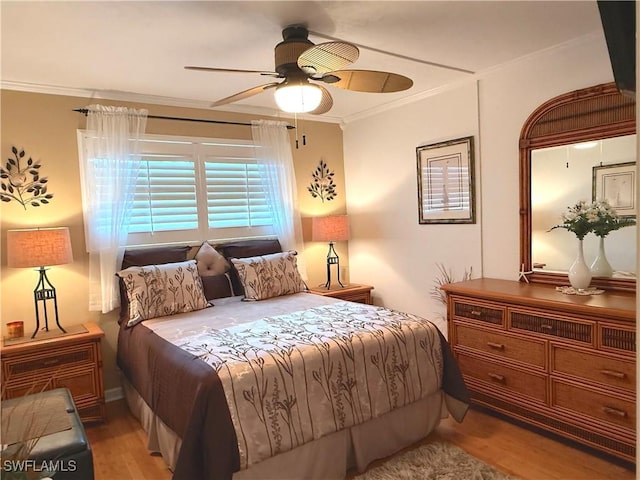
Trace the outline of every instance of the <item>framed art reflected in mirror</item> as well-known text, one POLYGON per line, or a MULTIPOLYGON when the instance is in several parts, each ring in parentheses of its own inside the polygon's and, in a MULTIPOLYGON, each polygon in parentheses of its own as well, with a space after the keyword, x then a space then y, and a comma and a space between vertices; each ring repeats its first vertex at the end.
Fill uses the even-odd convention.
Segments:
POLYGON ((593 167, 592 184, 592 200, 606 200, 616 211, 619 216, 636 218, 636 162, 627 162, 623 163, 604 165, 598 165, 593 167))

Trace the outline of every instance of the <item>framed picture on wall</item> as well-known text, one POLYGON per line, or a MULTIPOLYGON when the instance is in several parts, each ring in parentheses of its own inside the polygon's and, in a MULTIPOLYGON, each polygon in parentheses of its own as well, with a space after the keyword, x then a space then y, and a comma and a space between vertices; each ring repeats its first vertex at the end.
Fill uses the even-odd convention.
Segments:
POLYGON ((635 217, 637 208, 636 203, 636 162, 621 163, 597 166, 593 166, 592 195, 592 200, 606 200, 616 211, 620 216, 627 217, 635 217))
POLYGON ((474 159, 473 136, 416 147, 417 159, 418 206, 419 224, 436 224, 475 223, 474 166, 474 159))

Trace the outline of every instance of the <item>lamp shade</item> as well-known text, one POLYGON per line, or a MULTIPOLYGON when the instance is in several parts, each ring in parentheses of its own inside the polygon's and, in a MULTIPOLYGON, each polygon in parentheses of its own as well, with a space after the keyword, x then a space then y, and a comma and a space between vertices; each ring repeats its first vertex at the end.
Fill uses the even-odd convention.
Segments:
POLYGON ((277 87, 275 91, 274 96, 277 105, 282 111, 292 113, 301 113, 313 111, 320 105, 323 93, 321 89, 316 85, 311 84, 306 81, 300 82, 287 82, 277 87))
POLYGON ((7 246, 8 266, 13 268, 40 267, 71 263, 73 259, 69 230, 67 227, 52 228, 7 230, 7 246))
POLYGON ((344 241, 349 240, 349 223, 347 215, 330 215, 332 216, 313 217, 311 223, 311 235, 312 241, 344 241))

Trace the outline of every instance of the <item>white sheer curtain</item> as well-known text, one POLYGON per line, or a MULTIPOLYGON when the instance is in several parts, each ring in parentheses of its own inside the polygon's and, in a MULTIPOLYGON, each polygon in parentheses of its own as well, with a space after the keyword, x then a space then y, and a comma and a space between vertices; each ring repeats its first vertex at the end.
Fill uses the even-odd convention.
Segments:
POLYGON ((291 150, 291 142, 284 122, 261 120, 253 120, 252 125, 252 132, 253 140, 256 146, 256 159, 261 168, 262 176, 268 199, 275 221, 275 229, 283 250, 296 250, 298 254, 298 268, 302 276, 306 279, 306 269, 303 257, 303 242, 301 220, 298 205, 297 185, 291 150))
POLYGON ((140 160, 138 153, 138 142, 146 129, 147 111, 111 106, 92 105, 88 107, 87 130, 80 164, 86 245, 90 260, 89 308, 93 311, 101 310, 104 314, 119 306, 119 291, 117 278, 115 274, 121 264, 126 242, 140 160))

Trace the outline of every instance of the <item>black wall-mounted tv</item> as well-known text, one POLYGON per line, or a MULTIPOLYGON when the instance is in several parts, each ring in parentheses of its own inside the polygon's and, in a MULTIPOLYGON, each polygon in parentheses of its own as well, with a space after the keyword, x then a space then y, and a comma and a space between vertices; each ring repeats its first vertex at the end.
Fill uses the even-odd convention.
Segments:
POLYGON ((624 94, 635 97, 636 85, 636 15, 635 10, 637 1, 613 1, 599 0, 597 1, 615 81, 617 88, 624 94))

